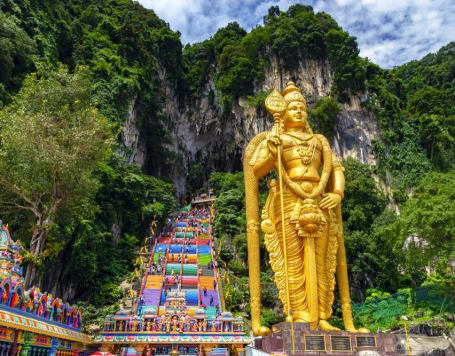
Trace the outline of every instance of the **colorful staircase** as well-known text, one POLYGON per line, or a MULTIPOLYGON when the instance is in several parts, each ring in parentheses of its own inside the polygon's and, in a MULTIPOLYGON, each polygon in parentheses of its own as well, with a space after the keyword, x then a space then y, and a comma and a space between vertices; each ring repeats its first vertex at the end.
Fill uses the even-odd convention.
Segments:
POLYGON ((190 312, 199 307, 203 308, 209 320, 215 319, 218 313, 222 312, 218 291, 214 282, 217 276, 213 258, 211 229, 205 220, 197 222, 193 220, 172 221, 172 231, 164 237, 160 237, 150 257, 150 264, 161 262, 163 272, 158 275, 147 275, 143 283, 141 308, 138 308, 138 313, 160 313, 164 312, 169 289, 174 290, 180 289, 185 293, 186 305, 190 312))
POLYGON ((147 275, 146 279, 145 286, 142 292, 142 304, 140 310, 137 311, 142 314, 155 313, 158 307, 163 279, 163 275, 147 275))
POLYGON ((146 282, 145 289, 160 289, 163 282, 163 276, 161 275, 148 275, 147 278, 146 282))

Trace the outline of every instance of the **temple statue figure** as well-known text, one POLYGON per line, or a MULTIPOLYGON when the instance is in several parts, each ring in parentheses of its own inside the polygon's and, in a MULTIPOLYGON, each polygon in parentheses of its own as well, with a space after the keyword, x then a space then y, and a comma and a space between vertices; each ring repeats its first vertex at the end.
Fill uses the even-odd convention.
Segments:
POLYGON ((283 304, 287 322, 308 322, 313 330, 319 327, 323 330, 339 330, 327 322, 331 315, 334 298, 335 276, 337 280, 345 328, 349 331, 369 332, 363 328, 356 330, 353 323, 349 290, 340 204, 343 198, 344 186, 344 169, 333 152, 327 139, 322 135, 314 133, 307 121, 306 100, 293 82, 289 82, 281 95, 276 89, 266 99, 266 108, 274 116, 275 124, 270 131, 262 132, 252 139, 245 150, 244 161, 248 250, 251 307, 253 334, 266 336, 270 330, 260 324, 259 237, 259 227, 264 233, 264 240, 269 256, 280 298, 283 304), (258 191, 258 181, 274 168, 277 172, 280 180, 272 179, 269 183, 269 194, 262 212, 261 224, 259 224, 258 191))

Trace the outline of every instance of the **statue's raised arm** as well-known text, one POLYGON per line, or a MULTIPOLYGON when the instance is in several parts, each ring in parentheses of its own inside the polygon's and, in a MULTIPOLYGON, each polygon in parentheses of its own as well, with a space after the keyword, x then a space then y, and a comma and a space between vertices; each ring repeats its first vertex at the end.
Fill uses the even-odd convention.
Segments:
POLYGON ((265 335, 270 331, 260 324, 259 226, 265 234, 265 244, 270 256, 270 263, 275 275, 275 281, 288 321, 309 323, 313 329, 336 330, 328 321, 332 313, 336 272, 338 282, 345 328, 350 331, 356 331, 353 325, 344 245, 340 203, 344 196, 344 179, 343 168, 331 149, 328 140, 322 135, 314 134, 308 123, 305 99, 293 82, 289 82, 282 95, 275 89, 266 100, 266 107, 276 120, 273 128, 256 136, 247 146, 244 158, 248 251, 252 323, 254 335, 265 335), (259 225, 258 193, 258 180, 274 169, 278 172, 279 181, 272 180, 268 197, 262 213, 262 221, 259 225))

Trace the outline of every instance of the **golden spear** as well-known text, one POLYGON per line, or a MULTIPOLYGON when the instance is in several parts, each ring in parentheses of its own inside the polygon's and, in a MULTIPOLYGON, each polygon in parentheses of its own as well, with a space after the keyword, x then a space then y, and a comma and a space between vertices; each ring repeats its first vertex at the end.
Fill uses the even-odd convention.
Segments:
MULTIPOLYGON (((279 144, 277 145, 278 173, 280 196, 281 219, 284 265, 285 278, 286 296, 287 308, 286 315, 287 313, 286 322, 291 322, 291 336, 293 353, 295 353, 294 326, 293 324, 292 311, 290 303, 289 285, 288 276, 287 244, 286 238, 285 227, 283 183, 281 167, 282 167, 281 156, 281 138, 279 144)), ((265 100, 265 105, 270 114, 272 114, 274 119, 274 126, 271 130, 275 130, 279 138, 280 136, 282 115, 286 108, 286 103, 280 93, 275 88, 265 100)))

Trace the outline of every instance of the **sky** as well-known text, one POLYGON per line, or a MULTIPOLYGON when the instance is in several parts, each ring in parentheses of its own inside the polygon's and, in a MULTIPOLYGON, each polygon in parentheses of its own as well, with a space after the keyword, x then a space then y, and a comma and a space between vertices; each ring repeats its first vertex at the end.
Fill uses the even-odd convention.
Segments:
POLYGON ((278 5, 281 10, 287 10, 290 5, 297 3, 313 6, 315 12, 325 11, 331 15, 344 29, 357 38, 361 56, 369 59, 384 68, 390 68, 424 56, 430 52, 434 53, 441 47, 455 40, 455 0, 449 0, 137 0, 145 7, 154 10, 160 18, 169 23, 171 29, 181 31, 181 39, 184 44, 198 42, 208 39, 220 28, 225 26, 230 22, 237 21, 244 29, 249 30, 262 22, 263 17, 271 6, 278 5))

